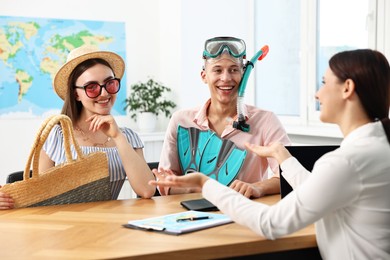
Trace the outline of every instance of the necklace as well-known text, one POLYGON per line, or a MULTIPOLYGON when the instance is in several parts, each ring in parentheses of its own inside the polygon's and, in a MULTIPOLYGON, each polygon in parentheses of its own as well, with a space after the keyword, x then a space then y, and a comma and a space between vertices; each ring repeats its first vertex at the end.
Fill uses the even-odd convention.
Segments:
POLYGON ((90 138, 82 129, 77 126, 75 128, 76 131, 80 132, 82 136, 82 140, 85 142, 87 142, 87 141, 93 144, 92 145, 92 146, 99 147, 106 147, 107 143, 111 140, 111 137, 107 137, 107 140, 103 143, 95 143, 91 141, 93 140, 90 140, 90 138))

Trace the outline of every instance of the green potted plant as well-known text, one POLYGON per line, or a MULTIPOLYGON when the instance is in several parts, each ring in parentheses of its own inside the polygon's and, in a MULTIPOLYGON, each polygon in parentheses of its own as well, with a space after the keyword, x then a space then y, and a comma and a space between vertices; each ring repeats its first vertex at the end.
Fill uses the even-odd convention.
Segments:
POLYGON ((165 94, 171 91, 171 89, 152 79, 150 79, 145 82, 139 82, 135 84, 131 85, 131 91, 129 96, 125 100, 125 105, 124 110, 128 110, 130 115, 138 124, 141 131, 149 132, 154 130, 156 123, 158 114, 163 114, 167 117, 170 117, 172 109, 176 107, 176 104, 172 101, 166 99, 165 94))

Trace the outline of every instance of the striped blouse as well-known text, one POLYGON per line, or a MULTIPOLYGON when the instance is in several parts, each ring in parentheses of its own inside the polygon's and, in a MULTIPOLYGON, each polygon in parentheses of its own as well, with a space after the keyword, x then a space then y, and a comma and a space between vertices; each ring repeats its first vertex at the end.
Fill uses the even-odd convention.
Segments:
MULTIPOLYGON (((117 199, 124 182, 126 178, 126 173, 123 167, 121 159, 119 155, 117 147, 106 147, 84 146, 79 146, 84 154, 87 154, 98 151, 106 152, 109 166, 109 172, 111 185, 111 189, 112 199, 117 199)), ((56 165, 66 162, 65 150, 63 143, 63 135, 61 127, 58 125, 54 126, 45 143, 43 147, 44 150, 52 161, 54 161, 56 165)), ((127 141, 131 144, 134 149, 140 149, 145 148, 143 144, 137 133, 128 128, 119 128, 126 137, 127 141)), ((77 154, 72 144, 71 149, 73 158, 77 158, 77 154)))

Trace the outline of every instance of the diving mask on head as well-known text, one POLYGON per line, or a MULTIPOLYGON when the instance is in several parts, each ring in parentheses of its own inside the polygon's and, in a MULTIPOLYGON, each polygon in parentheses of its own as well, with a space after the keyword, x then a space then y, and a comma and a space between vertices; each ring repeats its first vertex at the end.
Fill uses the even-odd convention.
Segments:
MULTIPOLYGON (((246 46, 244 41, 240 39, 232 37, 217 37, 209 39, 205 42, 205 48, 203 54, 203 58, 207 60, 212 58, 216 58, 225 52, 228 52, 233 58, 240 59, 246 59, 246 46)), ((244 64, 244 72, 241 80, 239 86, 237 104, 237 112, 238 120, 233 122, 232 127, 245 132, 249 132, 250 128, 246 121, 244 113, 244 94, 249 75, 254 67, 254 65, 258 60, 262 60, 267 54, 269 50, 269 46, 265 45, 249 60, 244 64)))
POLYGON ((205 42, 205 46, 203 54, 203 58, 206 59, 211 58, 215 58, 219 56, 224 52, 228 52, 232 57, 237 58, 241 58, 245 59, 246 53, 246 46, 244 41, 240 39, 232 37, 216 37, 214 38, 209 39, 205 42))

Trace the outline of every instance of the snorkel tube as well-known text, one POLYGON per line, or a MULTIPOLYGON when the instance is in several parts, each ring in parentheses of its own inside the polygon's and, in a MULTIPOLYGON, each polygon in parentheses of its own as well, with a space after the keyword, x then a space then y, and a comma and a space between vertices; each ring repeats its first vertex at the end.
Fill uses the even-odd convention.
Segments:
POLYGON ((244 132, 249 132, 250 128, 250 127, 246 122, 245 115, 243 114, 244 100, 244 96, 245 90, 249 76, 257 60, 262 60, 268 53, 269 49, 268 45, 264 45, 252 58, 252 59, 245 64, 244 73, 239 85, 237 104, 237 110, 238 120, 233 122, 233 127, 240 130, 244 132))

